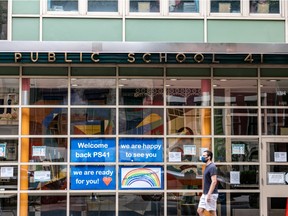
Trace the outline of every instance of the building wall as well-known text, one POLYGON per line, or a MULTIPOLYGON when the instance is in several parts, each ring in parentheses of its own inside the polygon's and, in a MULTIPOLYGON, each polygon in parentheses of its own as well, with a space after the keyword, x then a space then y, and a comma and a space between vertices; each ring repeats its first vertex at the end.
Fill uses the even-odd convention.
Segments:
POLYGON ((40 41, 139 41, 184 42, 204 42, 253 43, 257 42, 272 43, 282 43, 287 41, 285 29, 287 24, 286 13, 287 2, 283 0, 282 7, 282 12, 278 15, 259 15, 255 16, 242 14, 237 16, 233 14, 225 14, 221 16, 209 13, 209 5, 204 2, 203 6, 200 13, 192 16, 186 15, 155 15, 151 16, 141 15, 135 15, 127 13, 124 15, 119 14, 107 15, 95 14, 97 15, 77 14, 70 15, 48 14, 43 8, 45 3, 39 0, 31 1, 21 1, 13 0, 11 3, 12 10, 11 15, 12 19, 10 27, 10 39, 14 41, 40 41))

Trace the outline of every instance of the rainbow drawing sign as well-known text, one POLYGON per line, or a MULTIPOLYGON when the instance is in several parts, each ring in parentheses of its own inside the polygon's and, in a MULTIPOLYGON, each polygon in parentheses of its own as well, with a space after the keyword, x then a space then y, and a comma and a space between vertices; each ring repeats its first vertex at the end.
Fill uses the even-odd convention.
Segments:
POLYGON ((119 185, 120 189, 149 189, 153 190, 158 189, 163 189, 163 167, 158 166, 144 167, 126 167, 122 166, 124 167, 120 167, 120 181, 119 185))

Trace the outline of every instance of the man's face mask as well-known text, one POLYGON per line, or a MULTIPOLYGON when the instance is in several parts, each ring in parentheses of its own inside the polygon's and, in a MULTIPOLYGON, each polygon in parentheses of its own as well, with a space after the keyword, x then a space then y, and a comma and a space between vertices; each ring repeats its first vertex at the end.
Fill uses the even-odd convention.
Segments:
POLYGON ((201 159, 202 162, 205 163, 208 161, 208 156, 204 157, 206 156, 202 156, 201 159))

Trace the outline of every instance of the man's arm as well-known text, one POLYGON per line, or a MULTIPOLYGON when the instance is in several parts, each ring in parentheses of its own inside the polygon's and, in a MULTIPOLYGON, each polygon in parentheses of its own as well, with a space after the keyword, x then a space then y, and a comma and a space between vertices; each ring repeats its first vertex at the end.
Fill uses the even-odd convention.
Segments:
POLYGON ((212 177, 211 175, 211 182, 212 180, 207 196, 208 194, 208 198, 209 200, 210 196, 213 192, 217 184, 217 175, 213 175, 212 177))

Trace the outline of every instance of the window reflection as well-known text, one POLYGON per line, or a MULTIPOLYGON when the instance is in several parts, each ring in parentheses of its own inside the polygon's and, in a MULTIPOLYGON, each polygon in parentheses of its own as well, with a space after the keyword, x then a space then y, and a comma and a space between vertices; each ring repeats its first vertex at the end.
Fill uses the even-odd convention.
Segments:
POLYGON ((29 141, 31 152, 31 154, 29 154, 29 160, 32 162, 66 162, 67 160, 67 139, 65 138, 30 138, 30 143, 29 141))
POLYGON ((116 199, 115 194, 108 194, 98 193, 90 192, 92 193, 78 194, 71 194, 70 199, 70 214, 68 215, 80 215, 84 213, 82 212, 87 212, 87 215, 116 215, 115 211, 116 207, 115 205, 116 201, 116 199))
POLYGON ((5 162, 6 161, 18 161, 18 139, 14 138, 10 138, 4 139, 6 138, 1 138, 0 141, 0 159, 1 163, 5 162))
POLYGON ((29 131, 30 135, 63 135, 67 134, 67 109, 63 108, 31 108, 30 111, 30 124, 29 131))
POLYGON ((71 134, 84 135, 91 135, 102 134, 100 135, 109 134, 115 134, 115 128, 116 122, 115 124, 116 118, 116 111, 115 109, 105 108, 75 108, 71 109, 71 134))
MULTIPOLYGON (((21 171, 27 173, 28 176, 21 176, 21 178, 28 178, 28 185, 29 185, 27 189, 32 190, 66 190, 67 188, 67 167, 63 165, 42 165, 35 163, 31 163, 31 165, 27 166, 21 166, 21 171)), ((21 182, 21 189, 26 189, 24 183, 25 182, 21 182)))
POLYGON ((119 104, 122 105, 145 105, 149 106, 154 105, 163 105, 163 80, 157 79, 120 79, 119 82, 119 104))
POLYGON ((246 214, 259 215, 260 213, 259 207, 260 201, 260 194, 258 193, 245 193, 241 192, 243 193, 219 193, 218 201, 220 204, 217 209, 221 215, 229 215, 227 206, 229 206, 229 211, 233 212, 234 213, 230 215, 248 215, 246 214))
POLYGON ((47 4, 48 11, 78 11, 78 0, 48 0, 47 2, 48 6, 47 4))
POLYGON ((1 161, 0 171, 1 169, 0 184, 0 189, 1 191, 12 190, 17 190, 18 178, 18 168, 17 166, 9 165, 3 165, 1 161))
POLYGON ((82 79, 72 78, 71 81, 71 104, 74 105, 115 105, 116 103, 116 98, 115 79, 82 79))
POLYGON ((41 213, 41 215, 49 215, 66 216, 67 214, 67 209, 66 211, 67 205, 67 198, 66 194, 60 195, 62 194, 53 194, 49 193, 47 194, 28 194, 28 200, 21 200, 21 202, 28 202, 28 207, 29 205, 28 212, 29 210, 28 215, 33 215, 37 212, 41 213))
POLYGON ((68 101, 67 102, 68 90, 68 84, 67 79, 30 79, 30 89, 28 90, 30 94, 30 105, 67 105, 68 101))
MULTIPOLYGON (((202 122, 202 118, 211 118, 210 115, 206 115, 205 111, 209 111, 206 113, 211 113, 210 109, 201 109, 185 108, 187 109, 181 108, 177 108, 173 109, 171 108, 172 109, 167 109, 167 134, 178 134, 195 135, 201 135, 202 127, 204 127, 204 123, 202 122), (183 129, 184 127, 185 131, 183 132, 182 128, 183 129)), ((205 127, 210 130, 211 125, 207 124, 206 123, 205 127)), ((205 134, 203 135, 207 135, 209 134, 205 134)))
POLYGON ((262 127, 262 134, 269 135, 287 135, 288 133, 288 109, 262 109, 261 113, 262 119, 261 117, 262 127))
POLYGON ((124 193, 126 194, 120 194, 119 197, 119 204, 118 208, 119 210, 118 215, 120 216, 135 215, 139 215, 139 212, 144 212, 146 216, 147 215, 159 216, 164 215, 164 199, 161 198, 165 195, 161 193, 144 193, 134 194, 130 193, 128 194, 124 193))
POLYGON ((188 190, 195 189, 201 189, 202 187, 202 176, 201 178, 202 172, 202 165, 198 165, 186 164, 184 163, 180 165, 168 165, 167 168, 167 175, 166 173, 167 179, 167 189, 172 189, 170 190, 177 189, 190 189, 188 190))
POLYGON ((88 0, 88 12, 117 12, 118 10, 118 0, 104 0, 106 1, 100 0, 88 0))
POLYGON ((214 105, 221 106, 257 106, 257 80, 233 80, 221 79, 219 80, 215 80, 213 81, 214 93, 214 105))
POLYGON ((272 14, 276 14, 280 12, 279 1, 280 0, 250 0, 250 12, 253 13, 258 13, 262 14, 264 13, 268 14, 268 13, 272 14))
POLYGON ((261 80, 261 105, 264 106, 288 106, 288 80, 268 79, 270 80, 261 80))
MULTIPOLYGON (((200 161, 199 158, 202 155, 198 155, 200 154, 200 148, 202 148, 202 139, 200 138, 194 138, 183 137, 179 138, 169 138, 167 141, 168 148, 167 155, 167 161, 172 162, 196 162, 200 161), (181 154, 177 154, 177 153, 177 152, 181 154)), ((209 141, 209 148, 211 144, 210 138, 209 141)))
POLYGON ((127 134, 152 135, 160 135, 164 134, 163 109, 149 108, 121 108, 123 109, 119 109, 119 133, 122 134, 127 134))
POLYGON ((267 148, 267 162, 288 162, 287 156, 288 152, 288 145, 287 143, 275 142, 276 143, 270 142, 267 148), (285 155, 286 153, 286 157, 285 155))
MULTIPOLYGON (((185 79, 181 80, 175 79, 171 79, 166 81, 167 95, 166 97, 167 101, 167 105, 175 106, 177 105, 182 106, 189 105, 194 106, 209 105, 210 103, 210 97, 206 97, 202 95, 204 91, 205 87, 202 92, 202 84, 201 80, 189 80, 185 79)), ((209 88, 206 89, 210 89, 210 84, 210 80, 205 80, 209 88)), ((206 94, 209 93, 210 95, 210 92, 206 92, 206 94)))
POLYGON ((159 0, 130 0, 130 12, 148 13, 153 12, 160 12, 160 4, 159 0))
POLYGON ((257 135, 258 133, 258 118, 257 109, 228 109, 224 108, 226 109, 215 109, 214 112, 214 133, 217 135, 257 135))
POLYGON ((210 11, 213 13, 240 13, 240 0, 210 0, 210 11))
POLYGON ((281 215, 285 215, 287 211, 287 198, 285 197, 282 198, 278 197, 269 197, 267 198, 268 208, 268 216, 281 215))
POLYGON ((229 138, 215 138, 214 145, 215 145, 214 149, 214 159, 215 161, 230 162, 258 162, 259 160, 259 141, 256 139, 249 139, 229 138), (229 154, 227 153, 230 152, 229 154))
POLYGON ((174 13, 192 13, 199 12, 199 0, 169 0, 169 12, 174 13))
POLYGON ((200 198, 198 194, 194 192, 187 192, 183 193, 168 193, 167 196, 167 201, 168 205, 167 212, 167 216, 173 216, 178 215, 185 216, 197 215, 197 209, 199 198, 200 198))
POLYGON ((218 189, 258 189, 259 187, 259 166, 255 165, 219 165, 217 166, 218 172, 217 176, 218 182, 218 189))

